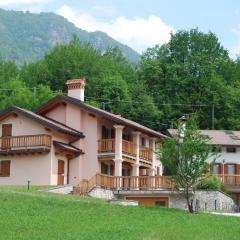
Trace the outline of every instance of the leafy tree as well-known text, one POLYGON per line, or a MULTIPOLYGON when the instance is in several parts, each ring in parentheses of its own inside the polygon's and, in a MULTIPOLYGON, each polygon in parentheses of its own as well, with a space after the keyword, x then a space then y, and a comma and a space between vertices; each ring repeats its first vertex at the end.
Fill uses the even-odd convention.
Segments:
MULTIPOLYGON (((196 112, 200 120, 201 128, 211 128, 211 115, 212 105, 214 104, 217 118, 223 118, 222 112, 225 107, 227 108, 232 96, 232 88, 226 87, 237 82, 234 76, 234 72, 236 68, 235 63, 229 58, 228 53, 221 45, 216 36, 212 33, 203 33, 195 29, 188 31, 180 31, 175 34, 172 34, 169 43, 162 46, 157 46, 146 51, 142 58, 139 71, 140 78, 146 85, 148 94, 153 96, 155 104, 162 110, 163 114, 161 120, 167 124, 178 118, 181 114, 196 112), (224 97, 225 104, 223 104, 222 97, 224 97)), ((236 118, 236 115, 228 111, 229 115, 231 119, 236 118)), ((216 127, 221 127, 221 121, 216 122, 216 127)), ((225 122, 228 124, 228 118, 225 122)), ((231 105, 234 107, 237 105, 231 105)))
POLYGON ((175 137, 166 139, 162 146, 159 157, 165 167, 167 167, 171 174, 173 180, 177 189, 182 192, 187 202, 189 212, 192 213, 194 212, 193 205, 193 196, 197 185, 199 181, 208 171, 208 167, 206 161, 210 153, 210 145, 207 144, 207 140, 201 135, 197 128, 195 117, 191 117, 186 124, 179 126, 177 133, 175 137))
POLYGON ((29 109, 33 109, 39 106, 39 105, 53 97, 53 96, 57 94, 53 92, 48 87, 41 85, 40 85, 35 88, 30 88, 17 77, 17 78, 5 83, 2 86, 5 91, 0 91, 0 108, 3 109, 10 106, 11 105, 17 105, 17 106, 29 109))

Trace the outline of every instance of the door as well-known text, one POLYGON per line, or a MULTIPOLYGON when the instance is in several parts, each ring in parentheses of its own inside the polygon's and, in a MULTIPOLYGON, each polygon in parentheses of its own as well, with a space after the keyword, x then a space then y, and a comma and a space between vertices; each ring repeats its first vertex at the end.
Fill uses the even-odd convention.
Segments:
POLYGON ((63 185, 64 183, 64 174, 65 162, 62 160, 58 160, 58 185, 63 185))
POLYGON ((228 177, 228 181, 227 181, 229 185, 234 185, 235 183, 235 178, 234 174, 235 176, 235 170, 236 172, 235 168, 235 164, 227 164, 227 171, 228 177))
POLYGON ((2 127, 2 148, 9 148, 11 147, 11 143, 12 129, 12 124, 3 124, 2 127))

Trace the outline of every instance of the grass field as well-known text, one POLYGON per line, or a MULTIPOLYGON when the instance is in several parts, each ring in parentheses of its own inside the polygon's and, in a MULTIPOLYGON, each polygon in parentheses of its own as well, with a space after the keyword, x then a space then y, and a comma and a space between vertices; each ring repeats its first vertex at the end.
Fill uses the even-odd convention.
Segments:
POLYGON ((117 206, 111 205, 103 201, 84 197, 69 196, 40 192, 37 187, 32 188, 29 192, 23 187, 0 187, 0 239, 8 240, 29 239, 33 240, 37 239, 46 240, 55 239, 59 240, 92 239, 107 239, 111 240, 118 239, 141 239, 148 240, 152 239, 171 240, 210 240, 214 239, 219 240, 230 240, 239 239, 240 235, 240 218, 236 217, 217 216, 206 214, 199 214, 191 215, 184 211, 154 207, 135 207, 117 206))

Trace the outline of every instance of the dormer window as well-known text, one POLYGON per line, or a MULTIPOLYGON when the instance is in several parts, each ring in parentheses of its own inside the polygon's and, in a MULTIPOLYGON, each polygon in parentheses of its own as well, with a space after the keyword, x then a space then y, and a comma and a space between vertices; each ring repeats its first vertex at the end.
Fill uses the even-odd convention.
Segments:
POLYGON ((236 147, 227 147, 226 150, 227 153, 236 153, 236 147))

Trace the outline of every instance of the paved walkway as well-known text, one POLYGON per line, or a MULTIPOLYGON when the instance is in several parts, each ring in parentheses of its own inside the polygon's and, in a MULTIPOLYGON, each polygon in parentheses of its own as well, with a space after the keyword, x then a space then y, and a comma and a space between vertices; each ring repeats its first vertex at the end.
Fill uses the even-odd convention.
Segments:
POLYGON ((219 215, 230 216, 240 217, 240 213, 221 213, 215 212, 211 212, 211 214, 219 215))
POLYGON ((55 193, 66 194, 70 194, 73 190, 73 186, 69 185, 64 185, 66 186, 60 186, 52 188, 45 190, 43 190, 43 191, 55 193))

